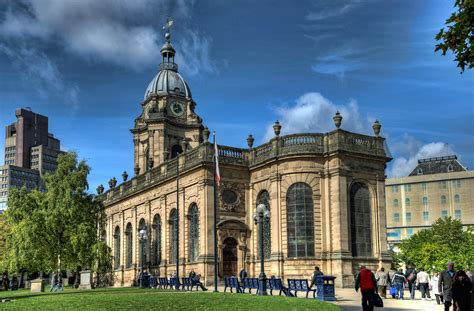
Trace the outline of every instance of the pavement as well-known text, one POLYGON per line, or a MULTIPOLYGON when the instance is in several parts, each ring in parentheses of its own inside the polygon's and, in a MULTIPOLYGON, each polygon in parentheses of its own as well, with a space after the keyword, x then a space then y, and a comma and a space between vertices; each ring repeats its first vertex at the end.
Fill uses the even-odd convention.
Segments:
MULTIPOLYGON (((396 311, 400 310, 407 311, 440 311, 444 310, 443 305, 437 305, 433 294, 432 300, 421 300, 421 293, 417 290, 414 301, 408 298, 402 300, 394 299, 387 295, 390 298, 383 299, 384 304, 384 308, 375 308, 374 311, 380 310, 381 311, 396 311)), ((361 301, 361 294, 350 288, 336 288, 336 301, 330 302, 341 307, 345 311, 358 311, 362 310, 361 301)), ((305 298, 305 293, 299 292, 298 295, 299 298, 305 298)), ((218 286, 219 292, 224 292, 224 286, 218 286)), ((409 292, 405 291, 405 297, 410 297, 409 292)), ((213 290, 213 286, 209 286, 208 288, 211 293, 213 290)), ((254 289, 251 293, 255 293, 254 289)))
MULTIPOLYGON (((421 292, 416 292, 414 301, 408 298, 401 300, 390 298, 383 299, 384 304, 384 308, 376 308, 373 310, 380 310, 391 311, 402 310, 425 311, 443 311, 443 305, 437 305, 433 294, 432 300, 421 300, 421 292)), ((337 301, 331 302, 343 308, 341 310, 353 311, 358 310, 362 310, 361 303, 361 294, 354 291, 354 289, 344 288, 345 289, 336 288, 336 295, 337 301)), ((405 297, 409 297, 409 294, 406 290, 405 297)))

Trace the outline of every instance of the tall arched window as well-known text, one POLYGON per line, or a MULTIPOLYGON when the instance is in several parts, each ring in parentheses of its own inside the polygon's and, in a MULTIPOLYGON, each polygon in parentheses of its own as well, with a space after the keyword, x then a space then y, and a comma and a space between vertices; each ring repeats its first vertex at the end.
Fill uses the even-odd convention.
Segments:
POLYGON ((125 236, 126 234, 126 268, 128 268, 132 267, 132 245, 133 247, 132 240, 133 242, 132 235, 132 224, 130 223, 128 223, 126 229, 125 236))
MULTIPOLYGON (((145 265, 147 261, 147 246, 148 242, 146 241, 144 241, 140 242, 140 241, 137 234, 138 243, 137 244, 139 247, 139 253, 138 251, 139 257, 139 266, 145 265)), ((139 221, 138 232, 139 232, 142 230, 147 230, 145 221, 143 218, 139 221)))
POLYGON ((314 210, 312 196, 312 190, 310 186, 304 183, 294 183, 288 190, 286 201, 287 205, 287 218, 288 252, 288 257, 310 257, 314 256, 314 210))
MULTIPOLYGON (((265 219, 263 225, 263 245, 264 257, 265 259, 269 259, 271 254, 271 230, 270 219, 265 219)), ((270 199, 268 191, 264 190, 259 193, 259 194, 257 198, 257 207, 260 203, 265 205, 267 210, 270 211, 270 199)), ((258 247, 259 247, 258 254, 259 256, 260 254, 260 243, 257 243, 258 247)))
POLYGON ((117 226, 114 231, 114 236, 113 234, 114 240, 114 269, 119 269, 120 267, 120 244, 121 246, 120 228, 121 227, 117 226))
POLYGON ((153 224, 154 232, 154 265, 160 265, 161 263, 161 219, 160 215, 155 215, 153 224))
POLYGON ((176 209, 172 209, 169 216, 170 232, 170 238, 170 263, 176 263, 176 255, 177 227, 177 213, 176 209))
POLYGON ((197 206, 194 202, 189 209, 189 258, 190 262, 194 262, 198 259, 199 253, 199 211, 197 206))
POLYGON ((352 256, 372 256, 372 240, 371 215, 370 196, 368 187, 364 184, 360 183, 355 183, 350 190, 350 213, 351 235, 351 242, 352 256))

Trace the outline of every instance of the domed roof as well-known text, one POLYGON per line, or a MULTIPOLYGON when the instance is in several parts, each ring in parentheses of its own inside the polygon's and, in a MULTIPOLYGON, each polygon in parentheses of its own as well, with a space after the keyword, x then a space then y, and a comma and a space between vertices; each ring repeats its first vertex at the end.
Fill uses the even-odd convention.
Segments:
POLYGON ((188 85, 181 75, 177 71, 170 69, 163 69, 169 66, 161 66, 160 65, 161 69, 150 83, 147 88, 144 97, 145 100, 150 94, 154 93, 158 95, 173 95, 186 97, 191 98, 191 92, 188 85))
POLYGON ((166 41, 161 50, 162 58, 162 62, 160 65, 160 70, 149 84, 145 92, 144 97, 145 101, 151 94, 164 95, 171 95, 180 96, 188 98, 191 98, 191 92, 188 85, 181 75, 178 72, 178 65, 174 61, 175 51, 170 42, 169 26, 166 35, 165 34, 166 41))

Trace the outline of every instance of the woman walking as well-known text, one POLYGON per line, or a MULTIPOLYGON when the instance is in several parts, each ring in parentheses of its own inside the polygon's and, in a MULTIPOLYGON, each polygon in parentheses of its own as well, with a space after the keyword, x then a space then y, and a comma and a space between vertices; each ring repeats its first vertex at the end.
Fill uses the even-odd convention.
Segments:
POLYGON ((458 270, 460 271, 456 272, 452 286, 452 295, 453 299, 458 311, 471 311, 471 296, 472 284, 470 280, 466 274, 463 270, 458 270))

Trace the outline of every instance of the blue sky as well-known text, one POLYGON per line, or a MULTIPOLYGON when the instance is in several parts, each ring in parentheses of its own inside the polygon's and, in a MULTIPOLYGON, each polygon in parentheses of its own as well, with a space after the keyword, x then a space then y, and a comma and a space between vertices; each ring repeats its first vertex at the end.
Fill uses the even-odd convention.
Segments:
MULTIPOLYGON (((258 144, 271 136, 271 126, 277 118, 281 121, 283 133, 304 132, 325 132, 333 129, 332 116, 337 109, 344 115, 343 128, 370 134, 373 121, 378 118, 394 159, 386 170, 389 177, 407 174, 416 164, 417 158, 457 153, 466 167, 474 167, 474 79, 472 70, 461 75, 451 55, 434 54, 435 36, 453 10, 452 1, 355 1, 201 1, 101 0, 65 1, 61 0, 17 1, 0 0, 0 127, 13 123, 15 107, 28 107, 49 117, 50 131, 60 139, 64 149, 77 151, 91 166, 90 184, 93 189, 113 176, 119 177, 123 170, 133 172, 133 149, 130 129, 140 112, 140 103, 147 85, 156 73, 160 61, 159 50, 164 41, 162 27, 168 15, 173 17, 172 42, 176 49, 180 71, 190 86, 199 114, 210 129, 218 132, 218 143, 245 148, 247 134, 253 134, 258 144)), ((0 142, 0 157, 3 161, 3 138, 0 142)))

